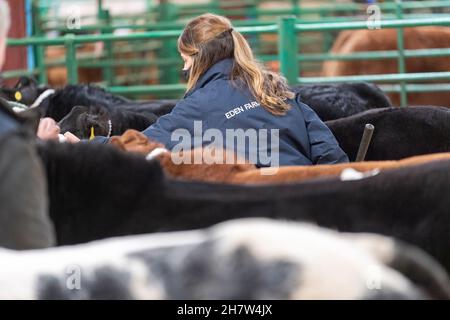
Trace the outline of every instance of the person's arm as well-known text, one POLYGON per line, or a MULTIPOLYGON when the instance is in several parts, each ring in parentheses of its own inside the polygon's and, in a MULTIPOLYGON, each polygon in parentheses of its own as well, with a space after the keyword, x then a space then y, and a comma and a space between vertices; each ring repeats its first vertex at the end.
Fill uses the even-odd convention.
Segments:
POLYGON ((315 165, 320 164, 330 164, 348 162, 350 161, 344 151, 340 147, 336 139, 330 130, 310 107, 303 103, 298 101, 298 104, 303 113, 309 137, 311 149, 311 160, 315 165))
POLYGON ((202 109, 201 104, 195 93, 194 94, 178 102, 172 111, 172 112, 159 118, 156 123, 142 132, 150 139, 155 140, 165 145, 166 148, 171 149, 179 142, 177 141, 172 141, 171 137, 173 132, 178 129, 183 129, 188 131, 191 137, 194 137, 194 121, 202 121, 202 131, 204 131, 206 127, 205 113, 208 111, 202 109))

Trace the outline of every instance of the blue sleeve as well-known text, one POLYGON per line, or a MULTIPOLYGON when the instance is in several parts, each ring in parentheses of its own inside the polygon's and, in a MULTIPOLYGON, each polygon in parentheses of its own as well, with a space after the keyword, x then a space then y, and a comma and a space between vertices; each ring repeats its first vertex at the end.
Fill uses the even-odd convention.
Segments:
MULTIPOLYGON (((165 145, 166 148, 171 149, 179 142, 179 134, 172 136, 173 132, 179 129, 178 133, 182 134, 184 132, 193 138, 201 134, 206 128, 206 113, 195 93, 194 94, 178 102, 172 111, 172 112, 159 118, 156 123, 155 123, 144 131, 143 132, 146 136, 165 145), (195 127, 194 125, 194 121, 201 121, 195 127)), ((196 144, 194 139, 193 146, 196 144)))
POLYGON ((315 165, 320 164, 331 164, 349 162, 348 158, 344 151, 340 147, 336 139, 330 130, 310 107, 303 103, 298 102, 298 104, 303 113, 308 133, 311 149, 311 160, 315 165))
POLYGON ((84 139, 80 140, 80 142, 85 143, 92 143, 103 144, 107 144, 109 142, 109 138, 102 136, 95 136, 95 138, 91 140, 84 139))

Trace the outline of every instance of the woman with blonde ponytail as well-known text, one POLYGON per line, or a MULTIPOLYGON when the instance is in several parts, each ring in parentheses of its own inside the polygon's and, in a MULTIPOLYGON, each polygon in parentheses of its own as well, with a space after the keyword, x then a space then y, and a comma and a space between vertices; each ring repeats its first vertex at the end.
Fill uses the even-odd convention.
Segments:
POLYGON ((274 163, 264 163, 261 159, 261 151, 278 155, 277 165, 307 165, 345 162, 349 160, 330 131, 310 108, 301 102, 299 97, 292 92, 284 78, 280 75, 269 71, 256 60, 247 41, 232 25, 227 18, 212 14, 204 14, 189 22, 178 40, 178 49, 185 63, 183 70, 187 78, 187 90, 183 100, 178 103, 170 114, 162 117, 143 133, 149 137, 164 144, 168 149, 172 149, 180 142, 180 133, 189 134, 194 142, 193 146, 197 146, 199 140, 202 146, 214 141, 204 141, 198 137, 204 130, 212 129, 223 134, 224 139, 217 139, 228 143, 223 146, 232 150, 249 161, 261 166, 270 166, 274 163), (248 139, 249 146, 243 150, 242 146, 230 145, 226 135, 232 129, 236 134, 236 139, 240 140, 238 133, 245 133, 243 139, 248 139), (251 141, 250 137, 253 131, 259 138, 270 131, 268 141, 251 141))

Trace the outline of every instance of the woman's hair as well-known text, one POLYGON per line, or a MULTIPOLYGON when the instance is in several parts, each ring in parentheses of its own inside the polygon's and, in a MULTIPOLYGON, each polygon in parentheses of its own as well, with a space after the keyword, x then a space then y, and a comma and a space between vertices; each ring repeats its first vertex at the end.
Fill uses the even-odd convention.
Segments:
POLYGON ((178 48, 180 52, 193 58, 193 63, 191 68, 187 87, 187 91, 191 90, 196 84, 200 77, 212 66, 219 61, 226 58, 234 58, 234 65, 231 74, 231 80, 236 81, 241 81, 251 92, 260 104, 267 110, 273 114, 278 115, 283 115, 290 109, 290 105, 286 101, 286 99, 291 99, 295 96, 287 84, 285 78, 276 73, 269 71, 254 58, 251 48, 244 37, 240 33, 233 29, 231 22, 225 17, 208 13, 200 16, 194 19, 188 23, 178 40, 178 48))

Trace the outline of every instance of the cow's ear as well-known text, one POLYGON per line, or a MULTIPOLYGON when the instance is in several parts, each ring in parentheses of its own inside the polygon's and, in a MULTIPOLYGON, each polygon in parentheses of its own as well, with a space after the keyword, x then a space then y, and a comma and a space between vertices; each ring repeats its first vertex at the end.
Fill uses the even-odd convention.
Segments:
POLYGON ((15 88, 20 89, 28 85, 29 85, 29 81, 27 77, 22 76, 22 78, 21 76, 15 86, 15 88))
POLYGON ((34 109, 28 109, 18 114, 18 115, 21 120, 23 127, 28 131, 33 133, 34 134, 36 133, 39 125, 40 119, 40 111, 36 108, 32 108, 34 109))

